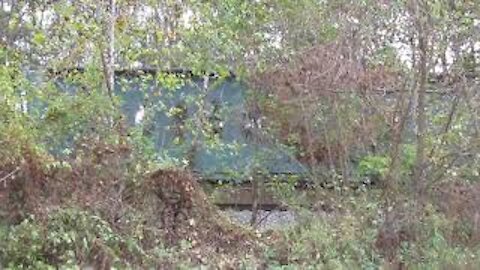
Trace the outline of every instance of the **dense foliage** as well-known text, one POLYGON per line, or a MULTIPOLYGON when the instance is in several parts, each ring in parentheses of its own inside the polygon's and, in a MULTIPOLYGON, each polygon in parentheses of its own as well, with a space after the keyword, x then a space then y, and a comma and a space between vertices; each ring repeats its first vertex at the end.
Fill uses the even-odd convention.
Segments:
MULTIPOLYGON (((299 269, 453 268, 468 269, 479 264, 479 174, 480 153, 479 118, 480 4, 476 1, 417 0, 255 1, 146 0, 72 1, 0 0, 0 268, 50 269, 61 266, 71 268, 93 266, 100 269, 121 268, 191 267, 299 269), (156 71, 135 77, 139 85, 153 84, 168 95, 190 80, 189 76, 178 76, 180 70, 201 79, 214 72, 218 82, 235 77, 249 88, 245 115, 255 115, 254 143, 277 145, 307 168, 307 174, 279 180, 260 164, 264 156, 252 157, 248 167, 231 173, 256 188, 265 184, 293 211, 298 212, 298 223, 292 227, 259 233, 233 224, 214 207, 191 175, 191 152, 201 146, 233 156, 240 143, 223 143, 216 130, 221 123, 214 122, 202 98, 184 98, 199 110, 179 127, 178 132, 190 132, 191 144, 177 144, 184 157, 158 150, 148 128, 160 110, 175 119, 186 111, 151 102, 158 93, 145 91, 141 124, 130 125, 124 112, 125 100, 115 88, 119 72, 156 71), (75 85, 74 91, 61 85, 75 85), (298 187, 308 181, 308 189, 298 187)), ((199 87, 202 96, 207 96, 207 89, 199 87)))

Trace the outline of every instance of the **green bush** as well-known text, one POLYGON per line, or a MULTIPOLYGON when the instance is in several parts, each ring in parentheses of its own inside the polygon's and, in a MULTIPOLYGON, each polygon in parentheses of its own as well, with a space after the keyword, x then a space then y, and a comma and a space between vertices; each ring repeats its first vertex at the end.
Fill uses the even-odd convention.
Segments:
POLYGON ((374 155, 368 155, 362 159, 359 163, 358 168, 358 173, 361 177, 365 177, 369 178, 373 182, 380 180, 384 178, 386 173, 388 172, 389 166, 391 162, 389 157, 374 155))
POLYGON ((46 221, 42 221, 32 216, 16 226, 12 226, 1 236, 0 249, 0 259, 3 265, 10 269, 53 269, 59 265, 72 266, 84 263, 91 263, 94 258, 99 255, 108 257, 109 262, 120 263, 121 247, 124 241, 121 237, 114 232, 110 225, 99 217, 74 209, 66 209, 51 214, 46 221))
MULTIPOLYGON (((389 156, 381 155, 367 155, 361 159, 358 165, 357 170, 358 175, 362 178, 367 178, 371 181, 381 181, 385 177, 388 172, 390 168, 391 163, 391 159, 389 156)), ((401 163, 400 164, 399 172, 402 176, 406 176, 410 174, 414 166, 416 151, 415 147, 411 144, 407 144, 402 146, 401 150, 401 154, 399 158, 401 163)))

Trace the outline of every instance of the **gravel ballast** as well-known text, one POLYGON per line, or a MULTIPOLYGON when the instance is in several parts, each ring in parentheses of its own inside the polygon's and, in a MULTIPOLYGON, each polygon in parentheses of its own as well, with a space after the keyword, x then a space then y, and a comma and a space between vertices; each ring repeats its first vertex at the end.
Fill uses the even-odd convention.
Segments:
MULTIPOLYGON (((259 231, 263 231, 271 229, 275 229, 284 228, 293 225, 297 222, 297 218, 295 213, 291 211, 281 211, 275 210, 271 211, 259 210, 257 218, 257 228, 259 231)), ((250 225, 252 215, 252 211, 248 210, 236 210, 231 209, 222 211, 233 221, 242 225, 250 225)))

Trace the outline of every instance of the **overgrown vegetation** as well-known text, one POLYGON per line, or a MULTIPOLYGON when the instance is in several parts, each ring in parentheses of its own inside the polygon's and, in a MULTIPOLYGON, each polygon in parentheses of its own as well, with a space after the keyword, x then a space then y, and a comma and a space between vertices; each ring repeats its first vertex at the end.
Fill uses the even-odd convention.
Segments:
MULTIPOLYGON (((91 1, 0 1, 0 269, 51 269, 62 268, 127 269, 148 268, 171 269, 434 269, 473 269, 480 265, 479 160, 479 96, 480 5, 475 1, 314 1, 310 0, 290 1, 91 1), (256 215, 264 186, 297 215, 295 225, 263 231, 233 223, 210 199, 202 184, 208 174, 220 184, 246 185, 252 188, 252 210, 256 215), (224 83, 242 82, 223 92, 249 90, 221 104, 205 101, 224 83), (196 154, 203 151, 223 172, 202 170, 196 154), (298 160, 291 172, 283 156, 298 160), (270 166, 272 157, 281 159, 280 165, 270 166)), ((262 222, 254 216, 251 224, 262 222)))

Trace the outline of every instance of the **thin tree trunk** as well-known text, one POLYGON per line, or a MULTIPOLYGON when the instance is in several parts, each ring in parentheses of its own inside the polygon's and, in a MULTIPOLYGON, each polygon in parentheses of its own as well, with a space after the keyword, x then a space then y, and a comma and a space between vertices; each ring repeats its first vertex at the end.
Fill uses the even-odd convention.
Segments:
MULTIPOLYGON (((396 111, 401 111, 400 118, 398 124, 395 124, 395 120, 392 130, 393 134, 393 141, 392 148, 390 154, 390 163, 389 170, 385 178, 385 185, 384 196, 387 202, 387 206, 390 206, 390 199, 395 198, 395 194, 398 190, 398 176, 400 164, 401 158, 400 160, 401 147, 403 140, 403 135, 405 124, 409 115, 409 110, 413 101, 410 98, 409 102, 406 102, 404 93, 406 91, 402 91, 396 106, 396 111)), ((396 119, 397 115, 394 116, 396 119)))
POLYGON ((259 175, 254 175, 252 181, 252 210, 251 208, 252 214, 250 224, 253 227, 255 227, 257 223, 258 210, 259 192, 259 175))
POLYGON ((303 97, 300 102, 301 107, 303 116, 303 122, 304 122, 307 139, 307 148, 308 146, 307 152, 308 158, 308 162, 311 168, 314 168, 316 164, 316 160, 314 152, 313 138, 313 134, 312 133, 309 119, 307 117, 306 113, 306 109, 303 97))
POLYGON ((108 43, 106 55, 107 56, 103 55, 102 59, 107 90, 109 96, 112 100, 113 104, 114 83, 115 69, 115 57, 114 59, 115 49, 114 45, 115 43, 115 39, 116 5, 115 0, 109 0, 108 7, 108 11, 109 11, 108 15, 107 28, 108 43))
POLYGON ((414 175, 415 186, 416 192, 421 200, 424 196, 426 184, 425 171, 426 127, 425 97, 428 67, 427 62, 427 44, 424 18, 422 14, 423 10, 420 2, 415 2, 415 7, 416 23, 418 39, 418 50, 420 58, 418 65, 418 70, 419 76, 418 83, 418 87, 416 88, 418 99, 416 111, 417 136, 416 155, 414 172, 413 177, 414 175))
POLYGON ((341 115, 340 110, 338 106, 338 102, 336 97, 334 97, 333 100, 334 111, 336 116, 337 132, 340 145, 341 149, 338 150, 342 152, 340 153, 339 154, 339 161, 341 164, 342 176, 342 180, 345 185, 349 182, 349 161, 348 163, 349 153, 347 143, 347 139, 345 134, 343 131, 344 127, 342 119, 343 116, 341 115))

